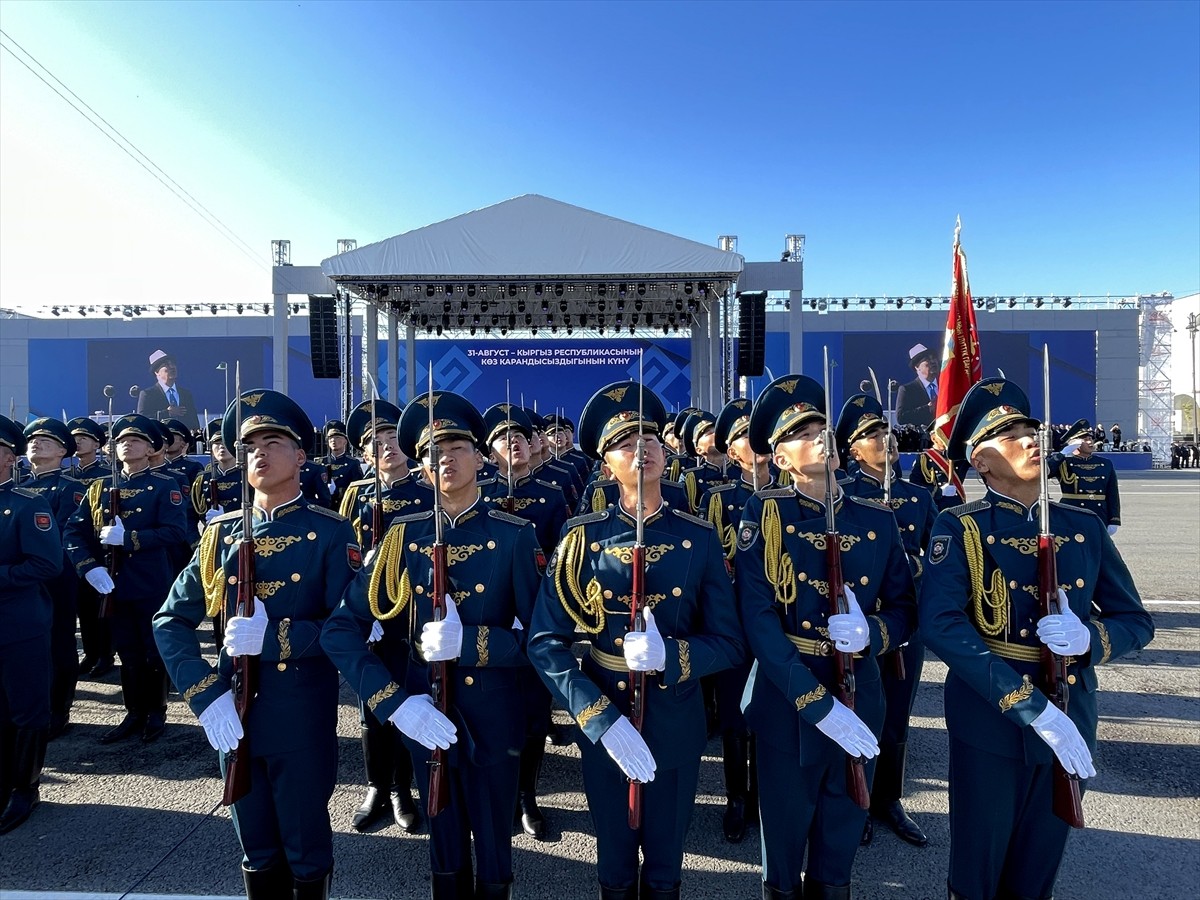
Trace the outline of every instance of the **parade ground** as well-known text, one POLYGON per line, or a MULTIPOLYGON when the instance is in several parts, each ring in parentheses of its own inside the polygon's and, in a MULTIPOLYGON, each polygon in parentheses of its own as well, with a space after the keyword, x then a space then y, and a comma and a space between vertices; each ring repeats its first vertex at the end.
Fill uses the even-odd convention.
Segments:
MULTIPOLYGON (((1070 841, 1055 895, 1061 900, 1196 897, 1200 873, 1200 472, 1161 470, 1121 475, 1123 526, 1115 539, 1156 622, 1156 638, 1144 652, 1101 668, 1098 774, 1089 784, 1084 804, 1087 827, 1070 841)), ((227 810, 219 806, 218 762, 193 714, 173 695, 167 732, 155 745, 131 742, 102 747, 96 739, 122 715, 116 673, 99 682, 81 681, 69 732, 49 745, 42 783, 42 803, 26 825, 0 839, 0 898, 241 896, 240 853, 227 810)), ((859 898, 944 898, 948 854, 947 739, 942 716, 943 664, 931 658, 925 667, 911 727, 906 806, 931 838, 925 848, 910 847, 879 824, 872 845, 859 851, 853 894, 859 898)), ((339 781, 331 802, 335 861, 333 895, 338 898, 422 898, 430 895, 427 837, 403 835, 392 823, 361 835, 348 824, 364 790, 356 699, 343 683, 341 699, 339 781)), ((514 838, 515 898, 581 900, 597 896, 594 843, 582 793, 577 748, 550 747, 541 778, 540 800, 549 824, 549 841, 538 842, 518 831, 514 838)), ((718 740, 713 740, 704 759, 688 843, 682 894, 693 898, 759 898, 759 832, 753 826, 740 846, 726 843, 720 831, 724 807, 718 740)), ((206 652, 213 653, 210 630, 200 635, 206 652)))

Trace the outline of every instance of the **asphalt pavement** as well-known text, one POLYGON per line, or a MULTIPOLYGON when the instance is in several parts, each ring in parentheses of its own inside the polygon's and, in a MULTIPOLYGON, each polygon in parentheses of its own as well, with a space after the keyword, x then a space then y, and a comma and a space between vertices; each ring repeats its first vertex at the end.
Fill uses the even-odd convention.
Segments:
MULTIPOLYGON (((1200 477, 1200 471, 1121 473, 1124 522, 1115 540, 1155 618, 1157 634, 1150 648, 1101 669, 1098 771, 1083 800, 1087 827, 1071 836, 1055 895, 1062 900, 1197 897, 1200 879, 1200 477)), ((0 839, 0 898, 118 895, 241 895, 240 853, 227 811, 220 807, 217 762, 191 712, 174 696, 167 731, 159 743, 101 746, 96 739, 122 715, 116 674, 100 682, 81 681, 70 732, 49 745, 40 806, 26 825, 0 839)), ((924 668, 910 740, 906 806, 931 837, 927 848, 912 848, 879 825, 874 843, 857 855, 854 893, 857 898, 944 898, 948 854, 947 741, 942 715, 943 664, 932 658, 924 668)), ((335 898, 423 898, 429 892, 426 836, 404 836, 394 825, 359 835, 348 823, 363 791, 357 705, 343 684, 339 725, 340 764, 338 785, 330 806, 335 833, 335 898)), ((550 823, 550 840, 540 843, 518 832, 514 839, 516 898, 578 900, 597 896, 591 824, 581 792, 577 749, 549 747, 541 782, 541 803, 550 823)), ((719 741, 713 740, 704 759, 685 861, 684 898, 758 898, 760 894, 759 835, 753 827, 741 845, 726 844, 720 831, 723 805, 719 741)), ((212 652, 211 634, 203 633, 203 647, 212 652)))

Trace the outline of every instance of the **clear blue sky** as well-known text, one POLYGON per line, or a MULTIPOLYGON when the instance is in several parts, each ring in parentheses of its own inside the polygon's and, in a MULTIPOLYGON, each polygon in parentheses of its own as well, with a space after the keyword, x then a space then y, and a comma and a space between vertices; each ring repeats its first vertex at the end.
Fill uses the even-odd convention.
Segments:
POLYGON ((1200 3, 313 3, 1 3, 1 28, 115 126, 257 251, 253 265, 5 52, 0 52, 0 284, 5 303, 34 294, 48 301, 81 286, 46 281, 46 269, 87 278, 89 294, 162 291, 180 262, 198 271, 170 295, 262 300, 269 292, 265 266, 271 238, 291 238, 294 264, 317 264, 342 236, 366 243, 524 193, 538 193, 708 243, 731 232, 748 260, 778 259, 786 232, 807 234, 807 295, 947 293, 954 217, 960 214, 975 294, 1189 294, 1200 288, 1200 3))

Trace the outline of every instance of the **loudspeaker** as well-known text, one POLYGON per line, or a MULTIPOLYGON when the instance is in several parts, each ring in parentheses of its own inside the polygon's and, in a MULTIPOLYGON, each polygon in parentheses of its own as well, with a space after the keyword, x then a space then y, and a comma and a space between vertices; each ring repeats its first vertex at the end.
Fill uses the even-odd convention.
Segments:
POLYGON ((758 377, 764 373, 766 309, 767 292, 755 292, 739 293, 739 341, 737 353, 737 376, 758 377))
POLYGON ((327 378, 331 379, 340 378, 339 346, 335 297, 309 295, 309 330, 311 365, 314 378, 322 379, 327 378))

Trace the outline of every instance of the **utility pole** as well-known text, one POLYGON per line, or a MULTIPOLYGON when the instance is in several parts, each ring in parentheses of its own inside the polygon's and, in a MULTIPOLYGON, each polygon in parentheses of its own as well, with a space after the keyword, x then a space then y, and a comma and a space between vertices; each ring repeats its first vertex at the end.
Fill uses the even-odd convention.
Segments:
POLYGON ((1197 360, 1196 345, 1197 333, 1200 329, 1200 314, 1193 313, 1189 315, 1187 328, 1190 334, 1191 348, 1192 386, 1191 390, 1193 435, 1193 443, 1200 443, 1200 426, 1198 426, 1197 391, 1197 360))

